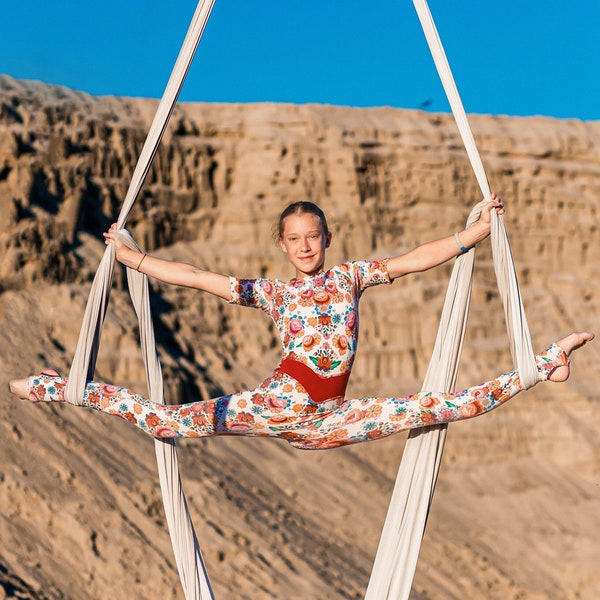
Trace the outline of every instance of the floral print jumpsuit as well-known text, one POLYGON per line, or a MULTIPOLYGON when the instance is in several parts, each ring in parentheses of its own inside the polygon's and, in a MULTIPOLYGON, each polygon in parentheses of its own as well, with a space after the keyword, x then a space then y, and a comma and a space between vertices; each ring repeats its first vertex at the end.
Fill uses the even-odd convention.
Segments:
MULTIPOLYGON (((279 367, 255 389, 208 400, 179 405, 158 405, 127 389, 89 381, 84 392, 84 405, 126 419, 153 437, 200 437, 232 434, 283 438, 299 449, 325 449, 379 438, 410 429, 469 418, 496 408, 522 390, 518 372, 513 371, 481 385, 452 393, 424 392, 405 397, 344 399, 343 392, 357 351, 359 326, 358 303, 363 291, 371 286, 390 282, 386 261, 349 261, 320 274, 286 282, 266 279, 230 279, 231 303, 261 309, 273 319, 280 335, 284 359, 279 367), (284 364, 297 366, 290 375, 284 364), (321 392, 321 388, 335 390, 334 395, 321 392), (331 389, 330 382, 339 382, 331 389)), ((33 401, 63 401, 66 379, 42 374, 29 379, 29 398, 33 401)), ((555 368, 568 363, 568 358, 559 346, 553 345, 536 358, 540 379, 545 381, 555 368)))

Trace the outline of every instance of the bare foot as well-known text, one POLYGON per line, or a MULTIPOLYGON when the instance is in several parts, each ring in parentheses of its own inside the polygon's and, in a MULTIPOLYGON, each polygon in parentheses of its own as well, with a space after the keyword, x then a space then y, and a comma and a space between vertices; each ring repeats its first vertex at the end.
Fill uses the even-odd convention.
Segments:
MULTIPOLYGON (((21 399, 28 399, 28 395, 27 384, 30 378, 25 378, 23 379, 17 379, 9 381, 9 390, 13 393, 17 395, 21 399)), ((59 373, 53 369, 45 369, 41 374, 53 377, 58 377, 59 373)))
MULTIPOLYGON (((561 347, 568 356, 575 350, 581 347, 595 338, 594 333, 582 332, 576 332, 556 342, 557 345, 561 347)), ((550 375, 548 380, 555 382, 562 382, 567 380, 570 374, 570 368, 567 364, 556 368, 550 375)))

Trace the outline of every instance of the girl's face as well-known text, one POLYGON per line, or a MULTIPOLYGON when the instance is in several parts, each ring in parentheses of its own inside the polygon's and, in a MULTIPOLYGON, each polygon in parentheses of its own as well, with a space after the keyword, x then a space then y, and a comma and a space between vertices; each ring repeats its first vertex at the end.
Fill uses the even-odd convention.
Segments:
POLYGON ((287 216, 284 221, 283 233, 279 239, 279 245, 288 258, 291 264, 296 268, 296 278, 314 275, 322 271, 325 260, 325 252, 331 241, 331 233, 325 234, 321 221, 317 216, 311 213, 301 213, 287 216))

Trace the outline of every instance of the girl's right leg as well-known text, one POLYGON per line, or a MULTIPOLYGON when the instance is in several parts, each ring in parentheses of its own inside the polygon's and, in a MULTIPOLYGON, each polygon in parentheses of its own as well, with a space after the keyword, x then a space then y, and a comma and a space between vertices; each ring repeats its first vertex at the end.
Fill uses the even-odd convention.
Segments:
MULTIPOLYGON (((84 392, 82 405, 127 420, 153 437, 204 437, 216 435, 236 435, 286 437, 288 432, 298 427, 306 408, 311 412, 310 401, 305 392, 298 392, 295 387, 296 382, 286 375, 276 371, 253 391, 244 391, 210 400, 200 401, 177 405, 156 404, 129 389, 88 380, 84 392)), ((15 380, 10 383, 11 391, 20 397, 35 402, 63 402, 67 380, 59 376, 56 371, 49 370, 27 379, 15 380)))
MULTIPOLYGON (((90 381, 85 386, 82 405, 119 417, 132 423, 145 432, 154 437, 168 438, 173 437, 203 437, 215 435, 219 429, 219 424, 231 397, 223 397, 212 400, 194 402, 178 406, 154 403, 129 389, 101 383, 90 381)), ((64 393, 67 379, 57 376, 53 376, 51 371, 47 371, 29 378, 26 385, 27 398, 33 402, 65 402, 64 393)))

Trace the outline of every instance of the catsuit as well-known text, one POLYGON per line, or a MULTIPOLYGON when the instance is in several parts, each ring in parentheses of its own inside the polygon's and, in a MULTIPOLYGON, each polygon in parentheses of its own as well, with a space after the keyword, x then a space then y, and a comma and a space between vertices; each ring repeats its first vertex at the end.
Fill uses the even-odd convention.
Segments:
MULTIPOLYGON (((387 261, 349 261, 317 275, 284 282, 279 280, 230 278, 231 303, 261 309, 274 321, 282 343, 283 357, 280 366, 255 389, 207 400, 178 405, 156 404, 125 388, 89 381, 84 392, 83 405, 123 418, 154 437, 203 437, 217 435, 269 436, 285 439, 295 447, 305 449, 324 449, 380 438, 405 430, 470 418, 498 407, 522 390, 518 372, 513 371, 483 384, 453 393, 424 392, 404 397, 376 397, 344 399, 345 388, 357 350, 359 325, 358 304, 363 291, 374 285, 390 283, 387 261)), ((31 401, 64 401, 65 378, 40 374, 29 379, 28 394, 31 401)), ((554 344, 536 358, 540 380, 545 380, 556 367, 568 364, 568 358, 560 347, 554 344)))

